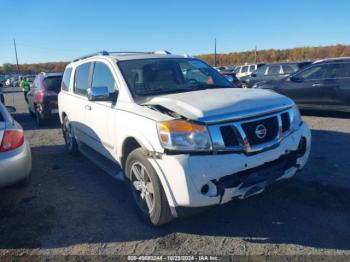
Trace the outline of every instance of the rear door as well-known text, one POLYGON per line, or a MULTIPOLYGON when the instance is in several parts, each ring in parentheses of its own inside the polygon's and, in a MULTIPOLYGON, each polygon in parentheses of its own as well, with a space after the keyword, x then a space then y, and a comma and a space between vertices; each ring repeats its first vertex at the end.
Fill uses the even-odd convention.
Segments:
POLYGON ((333 100, 337 106, 350 108, 350 62, 343 62, 338 64, 337 65, 336 76, 336 80, 338 84, 333 88, 326 93, 329 95, 331 95, 333 100))
POLYGON ((75 135, 78 140, 83 142, 87 144, 90 142, 89 135, 91 127, 85 123, 85 116, 86 108, 89 102, 87 98, 87 90, 91 84, 91 71, 92 63, 88 62, 80 65, 76 67, 75 72, 74 78, 73 93, 72 98, 70 101, 72 105, 70 108, 68 115, 71 124, 74 130, 75 135))

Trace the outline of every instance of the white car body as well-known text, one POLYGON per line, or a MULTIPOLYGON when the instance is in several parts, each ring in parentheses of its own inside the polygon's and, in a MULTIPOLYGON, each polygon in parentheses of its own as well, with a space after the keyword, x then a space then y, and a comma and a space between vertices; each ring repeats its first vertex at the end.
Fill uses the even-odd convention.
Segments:
POLYGON ((136 103, 116 62, 136 59, 163 58, 180 58, 181 56, 165 54, 122 54, 120 55, 100 55, 88 57, 75 61, 67 66, 66 71, 71 70, 69 85, 66 90, 61 91, 58 98, 59 112, 61 123, 66 115, 72 124, 74 135, 79 144, 87 145, 105 157, 123 167, 125 147, 129 139, 135 139, 140 146, 148 153, 148 159, 158 176, 164 191, 173 216, 179 216, 185 208, 202 207, 223 204, 235 198, 244 198, 261 192, 270 184, 278 180, 292 177, 297 171, 302 169, 309 157, 311 136, 307 124, 303 122, 296 128, 292 126, 283 134, 281 130, 281 113, 287 113, 291 126, 295 113, 295 105, 290 99, 269 91, 236 88, 205 90, 155 96, 141 104, 136 103), (154 109, 152 105, 159 105, 173 112, 185 119, 201 123, 207 126, 212 140, 213 149, 206 154, 186 153, 170 153, 163 147, 158 134, 157 125, 160 121, 174 120, 174 116, 154 109), (91 101, 85 96, 73 93, 74 78, 76 67, 84 63, 98 61, 107 65, 115 79, 118 92, 118 99, 116 103, 91 101), (289 166, 271 181, 263 181, 253 185, 245 186, 241 183, 232 183, 228 186, 220 185, 220 195, 218 185, 226 178, 234 178, 235 174, 254 170, 274 162, 292 152, 297 152, 302 140, 305 141, 303 152, 295 158, 295 164, 289 166), (275 116, 279 124, 278 137, 268 143, 256 146, 250 145, 241 128, 242 123, 250 122, 275 116), (233 126, 239 130, 242 140, 240 146, 229 148, 224 145, 222 135, 219 134, 222 126, 233 126), (204 193, 200 192, 206 184, 208 190, 204 193))
POLYGON ((244 64, 246 65, 238 66, 235 68, 236 76, 239 80, 242 77, 251 75, 256 69, 257 71, 258 65, 256 64, 244 64))

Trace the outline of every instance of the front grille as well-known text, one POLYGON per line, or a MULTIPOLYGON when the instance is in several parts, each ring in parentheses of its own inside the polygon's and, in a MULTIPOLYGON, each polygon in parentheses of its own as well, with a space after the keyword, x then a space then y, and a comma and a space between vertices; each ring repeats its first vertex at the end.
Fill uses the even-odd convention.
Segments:
POLYGON ((239 145, 239 144, 236 134, 233 129, 233 126, 222 126, 221 128, 220 126, 220 131, 223 138, 224 143, 226 147, 240 146, 239 145))
POLYGON ((240 120, 222 124, 210 125, 208 127, 211 137, 213 145, 213 149, 218 152, 222 151, 237 152, 256 153, 273 148, 292 132, 291 119, 293 113, 291 109, 254 119, 254 118, 240 120))
POLYGON ((278 120, 277 115, 273 117, 267 118, 255 121, 243 123, 241 126, 246 135, 247 138, 251 146, 262 144, 270 141, 276 138, 278 134, 278 120), (266 131, 265 135, 258 136, 257 131, 260 126, 260 130, 264 129, 266 131))
POLYGON ((290 128, 290 118, 288 112, 284 112, 286 113, 281 114, 282 128, 282 132, 285 132, 289 130, 290 128))

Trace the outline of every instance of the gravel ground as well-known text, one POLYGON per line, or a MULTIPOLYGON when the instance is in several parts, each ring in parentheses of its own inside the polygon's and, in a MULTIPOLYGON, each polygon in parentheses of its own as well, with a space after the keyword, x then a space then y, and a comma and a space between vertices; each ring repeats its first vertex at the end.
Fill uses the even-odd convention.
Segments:
POLYGON ((275 185, 263 193, 245 200, 238 200, 190 218, 176 220, 170 224, 160 228, 154 228, 144 224, 137 216, 128 191, 122 182, 114 180, 83 157, 70 157, 65 152, 62 135, 57 121, 52 121, 47 127, 38 129, 28 114, 21 93, 6 93, 6 104, 16 106, 17 112, 14 116, 22 125, 31 144, 33 157, 32 184, 26 188, 15 186, 0 190, 0 255, 43 254, 47 255, 128 254, 202 254, 211 255, 232 254, 271 255, 350 254, 350 161, 349 156, 350 134, 350 114, 329 114, 313 112, 303 112, 305 121, 309 123, 313 133, 312 151, 309 162, 304 171, 290 180, 275 185))

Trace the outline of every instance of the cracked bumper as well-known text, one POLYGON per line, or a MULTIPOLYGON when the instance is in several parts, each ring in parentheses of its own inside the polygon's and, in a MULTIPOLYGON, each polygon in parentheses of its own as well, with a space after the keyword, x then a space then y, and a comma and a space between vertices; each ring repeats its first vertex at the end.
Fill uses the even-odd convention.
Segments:
POLYGON ((267 187, 277 181, 294 176, 297 171, 301 170, 306 163, 310 152, 311 138, 311 134, 307 124, 303 123, 299 129, 284 139, 279 146, 273 149, 250 156, 240 153, 209 155, 164 155, 161 159, 153 160, 153 165, 160 176, 165 191, 169 202, 170 206, 175 208, 200 207, 198 208, 226 203, 236 198, 245 198, 262 192, 267 187), (209 189, 207 193, 203 193, 202 187, 207 184, 209 185, 209 189), (304 148, 300 150, 300 144, 303 139, 305 143, 304 148))

